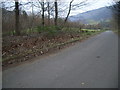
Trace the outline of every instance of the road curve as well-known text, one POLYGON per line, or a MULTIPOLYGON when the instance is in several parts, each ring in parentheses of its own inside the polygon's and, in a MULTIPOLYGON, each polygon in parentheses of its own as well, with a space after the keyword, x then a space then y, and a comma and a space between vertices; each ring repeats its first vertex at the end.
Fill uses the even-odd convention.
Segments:
POLYGON ((26 63, 28 64, 23 64, 13 68, 9 68, 9 69, 3 71, 3 88, 117 88, 118 86, 118 38, 116 34, 115 34, 111 31, 107 31, 100 34, 90 38, 89 39, 79 43, 76 43, 75 45, 65 49, 56 54, 52 54, 46 57, 39 60, 35 60, 34 62, 26 63))

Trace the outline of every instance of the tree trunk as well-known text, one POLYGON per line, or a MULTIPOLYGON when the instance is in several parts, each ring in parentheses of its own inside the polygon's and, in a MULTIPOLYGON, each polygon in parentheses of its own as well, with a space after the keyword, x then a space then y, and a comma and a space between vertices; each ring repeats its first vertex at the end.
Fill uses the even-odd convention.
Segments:
POLYGON ((55 18, 54 21, 56 27, 57 25, 58 13, 58 9, 57 0, 55 0, 54 5, 55 3, 55 18))
POLYGON ((32 19, 30 23, 30 27, 31 33, 33 29, 34 17, 34 13, 33 6, 33 2, 31 2, 32 6, 32 19))
POLYGON ((66 23, 68 19, 71 9, 72 3, 74 0, 72 0, 69 5, 69 10, 67 16, 68 17, 66 17, 64 22, 66 23))
POLYGON ((47 5, 48 3, 48 25, 50 25, 50 3, 48 1, 47 5))
POLYGON ((42 5, 42 22, 43 28, 45 23, 44 20, 44 0, 43 0, 42 5))
POLYGON ((15 0, 15 29, 16 35, 20 35, 19 26, 19 4, 18 0, 15 0))

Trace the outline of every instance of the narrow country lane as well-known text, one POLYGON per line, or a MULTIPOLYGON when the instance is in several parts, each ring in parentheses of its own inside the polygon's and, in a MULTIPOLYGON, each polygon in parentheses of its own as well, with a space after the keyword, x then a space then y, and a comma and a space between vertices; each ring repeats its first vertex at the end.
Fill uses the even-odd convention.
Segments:
POLYGON ((75 45, 65 49, 56 54, 52 54, 46 57, 39 60, 35 60, 34 62, 30 62, 26 64, 23 64, 13 68, 9 68, 9 69, 3 71, 3 88, 117 88, 118 86, 118 38, 116 34, 111 31, 107 31, 100 34, 90 38, 89 39, 79 43, 76 43, 75 45))

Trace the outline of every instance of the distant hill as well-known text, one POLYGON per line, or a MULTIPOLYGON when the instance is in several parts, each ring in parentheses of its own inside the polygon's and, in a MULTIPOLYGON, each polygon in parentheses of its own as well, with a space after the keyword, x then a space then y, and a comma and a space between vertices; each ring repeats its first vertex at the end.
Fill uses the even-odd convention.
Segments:
POLYGON ((101 8, 94 10, 89 11, 82 13, 72 16, 69 17, 69 20, 72 21, 81 21, 82 23, 87 24, 91 23, 92 24, 102 22, 108 22, 112 17, 112 13, 111 9, 107 7, 102 7, 104 8, 101 8))

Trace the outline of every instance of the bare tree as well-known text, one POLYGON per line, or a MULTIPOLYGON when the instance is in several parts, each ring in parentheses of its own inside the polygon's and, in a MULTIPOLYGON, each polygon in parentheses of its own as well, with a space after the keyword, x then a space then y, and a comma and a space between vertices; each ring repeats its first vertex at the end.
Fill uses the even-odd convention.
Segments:
POLYGON ((30 27, 31 31, 33 28, 34 16, 34 10, 33 9, 34 5, 33 7, 33 2, 31 2, 32 10, 32 18, 30 27))
POLYGON ((72 0, 69 5, 69 10, 66 18, 65 19, 65 24, 69 16, 71 10, 72 2, 75 0, 72 0))
POLYGON ((44 10, 45 12, 44 7, 44 0, 43 0, 41 4, 42 8, 42 23, 43 27, 45 23, 44 20, 44 10))
POLYGON ((118 30, 120 30, 120 1, 117 1, 119 2, 115 2, 117 3, 113 6, 115 10, 114 14, 115 18, 114 16, 116 22, 118 26, 118 30))
POLYGON ((19 26, 19 1, 17 0, 15 0, 15 27, 16 35, 20 35, 19 26))
POLYGON ((120 1, 116 2, 117 1, 113 0, 113 6, 109 8, 111 8, 113 13, 113 17, 112 22, 111 22, 114 30, 120 30, 120 1))
POLYGON ((58 13, 58 5, 57 0, 55 0, 54 5, 55 3, 55 18, 54 21, 56 27, 57 25, 58 13))
POLYGON ((69 4, 69 8, 68 13, 66 17, 64 22, 66 23, 72 9, 73 10, 80 9, 82 7, 89 4, 86 2, 89 0, 85 0, 79 3, 75 4, 72 5, 72 4, 74 0, 71 0, 69 4))
POLYGON ((50 26, 50 2, 47 2, 48 12, 48 23, 50 26))
POLYGON ((38 5, 33 4, 35 5, 34 6, 40 9, 40 12, 39 13, 43 12, 42 13, 42 26, 46 25, 45 24, 45 19, 44 21, 45 17, 45 14, 44 16, 45 10, 45 6, 44 8, 45 4, 44 0, 40 0, 42 1, 38 0, 38 5))

